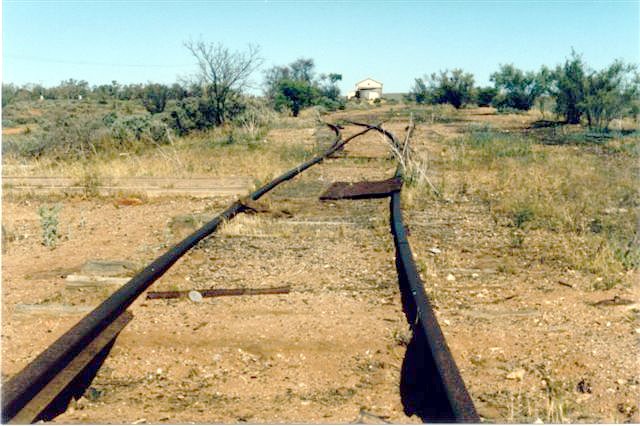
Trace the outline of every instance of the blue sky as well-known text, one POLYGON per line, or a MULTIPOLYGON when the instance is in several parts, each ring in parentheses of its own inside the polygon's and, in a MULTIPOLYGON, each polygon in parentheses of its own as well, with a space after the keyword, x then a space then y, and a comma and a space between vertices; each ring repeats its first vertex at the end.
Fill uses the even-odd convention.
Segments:
MULTIPOLYGON (((459 67, 474 74, 478 85, 489 84, 489 76, 502 63, 512 63, 526 70, 536 70, 543 64, 553 66, 563 61, 574 47, 594 69, 602 68, 618 58, 635 63, 640 61, 639 1, 597 2, 541 1, 519 2, 365 1, 302 2, 126 1, 5 1, 3 5, 3 82, 54 85, 67 78, 83 79, 94 85, 116 80, 121 83, 154 82, 171 83, 195 71, 195 62, 182 43, 190 38, 221 43, 233 49, 244 49, 248 43, 260 44, 265 69, 274 65, 287 64, 300 57, 314 58, 317 72, 337 72, 343 74, 342 91, 350 90, 357 81, 369 76, 384 82, 386 92, 407 92, 416 77, 443 69, 459 67)), ((263 81, 260 71, 253 76, 257 87, 263 81)))

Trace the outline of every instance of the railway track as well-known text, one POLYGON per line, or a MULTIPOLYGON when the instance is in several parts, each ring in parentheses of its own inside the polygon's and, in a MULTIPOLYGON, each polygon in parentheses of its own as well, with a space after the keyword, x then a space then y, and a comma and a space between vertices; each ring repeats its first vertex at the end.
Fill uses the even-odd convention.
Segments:
MULTIPOLYGON (((86 388, 97 368, 108 354, 118 334, 134 318, 126 309, 184 255, 200 242, 217 231, 223 223, 230 221, 239 214, 251 210, 251 202, 255 202, 281 184, 290 180, 311 167, 324 161, 342 149, 351 141, 372 131, 382 134, 398 152, 404 150, 408 137, 403 144, 390 132, 377 125, 362 123, 349 123, 364 128, 345 139, 340 126, 328 124, 335 136, 331 146, 321 154, 299 165, 258 189, 245 198, 235 202, 220 214, 151 263, 46 349, 21 371, 2 385, 2 422, 25 423, 51 419, 64 410, 70 399, 86 388)), ((403 403, 425 421, 478 422, 479 418, 448 348, 426 295, 412 256, 400 207, 400 189, 396 186, 387 192, 378 190, 374 197, 388 197, 390 201, 390 220, 396 252, 396 266, 403 308, 407 321, 411 325, 413 336, 409 345, 414 358, 403 365, 403 403)), ((397 184, 402 181, 402 171, 400 167, 392 180, 397 184)), ((360 196, 351 198, 367 198, 366 184, 360 196)))

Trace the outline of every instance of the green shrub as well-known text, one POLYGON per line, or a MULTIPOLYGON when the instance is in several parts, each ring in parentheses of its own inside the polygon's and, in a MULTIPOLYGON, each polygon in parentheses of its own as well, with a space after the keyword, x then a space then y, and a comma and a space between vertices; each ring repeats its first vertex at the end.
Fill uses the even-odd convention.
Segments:
POLYGON ((265 94, 272 107, 278 111, 290 110, 293 116, 297 117, 302 109, 312 106, 318 106, 328 111, 332 111, 345 108, 345 101, 340 98, 340 90, 336 83, 342 79, 342 75, 337 73, 321 74, 318 80, 314 77, 314 71, 315 65, 313 60, 309 58, 301 58, 286 66, 274 66, 265 72, 265 94))
POLYGON ((483 87, 477 89, 476 94, 476 102, 478 106, 482 107, 486 107, 492 105, 493 100, 499 91, 494 87, 483 87))
POLYGON ((161 84, 148 84, 143 90, 141 99, 144 106, 151 114, 155 114, 163 112, 170 94, 170 88, 161 84))
POLYGON ((150 143, 168 143, 167 130, 166 124, 159 120, 148 116, 133 116, 116 119, 109 127, 110 132, 113 139, 120 147, 125 147, 133 142, 143 142, 143 146, 150 143))
POLYGON ((304 108, 314 105, 320 96, 319 90, 312 83, 300 80, 284 79, 278 82, 276 95, 274 99, 274 107, 278 110, 289 109, 294 117, 297 117, 300 111, 304 108))
POLYGON ((533 210, 528 206, 522 206, 514 211, 512 216, 514 226, 518 228, 523 228, 524 224, 532 220, 535 215, 533 210))
POLYGON ((640 78, 636 72, 637 66, 625 64, 621 61, 616 61, 608 67, 600 71, 594 71, 589 69, 580 56, 576 52, 572 52, 571 57, 565 60, 564 64, 556 68, 554 75, 555 86, 552 92, 556 103, 555 112, 562 115, 569 124, 579 124, 583 116, 586 116, 589 127, 599 130, 608 130, 608 126, 612 119, 637 114, 639 109, 638 96, 640 92, 640 78))
POLYGON ((473 75, 469 73, 465 73, 460 69, 442 71, 438 74, 433 73, 430 77, 420 78, 416 79, 409 96, 418 103, 451 104, 457 109, 469 103, 473 100, 473 90, 474 80, 473 75))
POLYGON ((90 115, 59 112, 50 120, 42 120, 41 128, 37 133, 33 131, 14 139, 6 141, 2 145, 2 154, 12 154, 20 156, 37 158, 47 154, 62 159, 85 159, 100 153, 133 149, 138 150, 147 146, 168 141, 166 124, 156 117, 146 116, 130 116, 120 117, 114 111, 105 115, 95 114, 90 115))
POLYGON ((510 63, 505 65, 501 65, 499 70, 490 76, 491 81, 493 81, 498 92, 493 100, 493 104, 497 109, 511 108, 519 110, 529 110, 534 105, 535 99, 545 91, 545 83, 546 79, 542 79, 540 76, 533 72, 524 72, 510 63))
POLYGON ((42 205, 38 210, 38 216, 39 214, 42 230, 42 244, 49 248, 53 248, 55 247, 60 236, 58 229, 59 222, 58 215, 62 207, 60 204, 57 204, 53 206, 42 205))
POLYGON ((165 119, 169 127, 173 129, 179 135, 185 135, 196 130, 205 130, 216 126, 217 119, 217 115, 215 103, 210 99, 198 97, 189 97, 182 100, 170 103, 167 109, 167 115, 165 119))

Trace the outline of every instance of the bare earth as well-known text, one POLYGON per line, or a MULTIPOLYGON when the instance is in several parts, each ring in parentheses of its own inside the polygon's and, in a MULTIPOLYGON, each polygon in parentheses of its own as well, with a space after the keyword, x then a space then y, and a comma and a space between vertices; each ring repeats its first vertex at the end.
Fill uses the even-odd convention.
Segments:
MULTIPOLYGON (((334 181, 378 180, 390 177, 396 167, 383 140, 375 133, 354 141, 347 151, 353 158, 333 158, 281 186, 263 199, 273 212, 238 217, 179 261, 151 290, 185 290, 209 288, 264 288, 291 285, 291 294, 216 298, 196 303, 186 300, 138 300, 131 308, 135 319, 124 329, 88 393, 54 421, 60 423, 330 423, 369 422, 420 423, 421 419, 404 412, 399 390, 400 368, 410 336, 400 303, 388 217, 388 200, 320 202, 317 197, 334 181)), ((453 355, 483 420, 494 422, 638 422, 638 315, 639 286, 619 286, 607 291, 586 290, 589 277, 508 257, 508 230, 493 221, 485 206, 472 197, 434 201, 423 209, 405 211, 414 252, 453 355), (618 296, 631 304, 592 304, 618 296)), ((127 259, 142 267, 236 199, 232 196, 201 198, 172 196, 141 199, 140 203, 118 203, 116 197, 64 198, 60 219, 61 242, 53 251, 41 245, 38 208, 47 198, 15 195, 3 198, 3 225, 13 236, 5 242, 2 260, 2 379, 14 374, 82 317, 82 313, 22 312, 18 304, 95 306, 110 293, 105 289, 65 289, 65 278, 89 259, 127 259)), ((454 125, 419 125, 413 146, 436 155, 441 149, 428 135, 457 132, 454 125)), ((404 135, 405 121, 386 125, 399 136, 404 135)), ((300 143, 312 144, 312 132, 300 143)))

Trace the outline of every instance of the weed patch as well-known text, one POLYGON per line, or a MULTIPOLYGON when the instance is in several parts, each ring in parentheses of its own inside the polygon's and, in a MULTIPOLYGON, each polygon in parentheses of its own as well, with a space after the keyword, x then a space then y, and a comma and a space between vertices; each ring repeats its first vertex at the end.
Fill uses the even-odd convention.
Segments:
POLYGON ((39 214, 42 230, 42 244, 49 248, 55 248, 55 247, 60 236, 58 228, 59 222, 58 215, 62 207, 59 203, 53 206, 43 205, 38 210, 38 216, 39 214))
POLYGON ((534 142, 531 138, 522 135, 498 132, 494 131, 487 127, 483 128, 472 127, 468 133, 452 141, 452 144, 459 154, 459 162, 467 160, 468 161, 479 162, 486 165, 492 165, 494 162, 509 158, 517 159, 523 162, 532 160, 534 156, 534 152, 532 146, 534 142))

